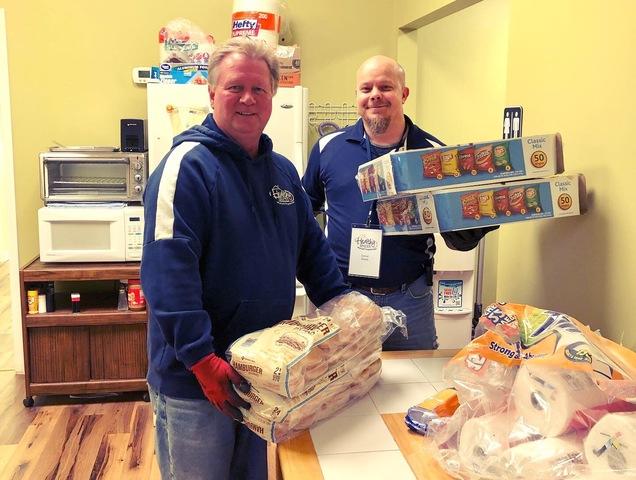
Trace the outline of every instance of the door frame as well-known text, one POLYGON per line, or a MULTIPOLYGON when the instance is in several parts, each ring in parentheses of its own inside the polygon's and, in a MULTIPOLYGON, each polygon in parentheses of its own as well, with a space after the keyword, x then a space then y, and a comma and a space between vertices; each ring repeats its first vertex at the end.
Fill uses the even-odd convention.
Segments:
POLYGON ((14 366, 16 373, 24 373, 20 290, 19 281, 19 259, 14 171, 10 90, 8 70, 8 55, 5 10, 0 7, 0 170, 4 179, 1 186, 7 189, 8 208, 8 253, 10 280, 10 306, 12 326, 14 366))

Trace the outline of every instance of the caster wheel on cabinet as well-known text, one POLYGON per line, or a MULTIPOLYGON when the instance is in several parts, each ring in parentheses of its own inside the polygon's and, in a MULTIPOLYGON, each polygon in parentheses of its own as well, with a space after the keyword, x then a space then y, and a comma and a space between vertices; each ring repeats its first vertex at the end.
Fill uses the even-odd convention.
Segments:
POLYGON ((28 408, 33 407, 34 403, 34 400, 32 396, 29 396, 23 399, 23 405, 28 408))

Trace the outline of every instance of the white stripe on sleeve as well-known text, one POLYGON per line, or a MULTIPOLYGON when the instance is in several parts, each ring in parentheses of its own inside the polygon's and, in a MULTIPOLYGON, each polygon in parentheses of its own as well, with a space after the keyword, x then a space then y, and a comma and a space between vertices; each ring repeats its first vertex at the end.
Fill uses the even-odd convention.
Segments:
POLYGON ((345 132, 343 131, 337 131, 320 138, 318 142, 319 144, 319 151, 322 152, 326 145, 332 140, 343 133, 345 132))
POLYGON ((163 170, 158 192, 155 225, 154 239, 156 240, 173 238, 174 216, 174 212, 173 208, 176 185, 181 164, 183 157, 192 149, 201 143, 198 142, 185 142, 175 147, 172 151, 167 159, 163 170))

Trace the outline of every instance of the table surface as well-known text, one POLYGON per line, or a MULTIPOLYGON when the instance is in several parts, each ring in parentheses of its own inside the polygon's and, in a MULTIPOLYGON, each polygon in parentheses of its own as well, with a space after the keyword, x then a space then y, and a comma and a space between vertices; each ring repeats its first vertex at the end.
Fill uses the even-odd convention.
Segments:
POLYGON ((441 468, 433 457, 430 440, 409 430, 403 421, 406 410, 446 386, 442 379, 442 367, 458 350, 437 350, 433 351, 382 352, 383 364, 381 378, 368 394, 330 419, 321 422, 309 431, 289 441, 271 448, 270 458, 279 464, 270 467, 270 478, 289 480, 349 480, 359 478, 370 480, 393 478, 402 480, 413 479, 452 479, 441 468))

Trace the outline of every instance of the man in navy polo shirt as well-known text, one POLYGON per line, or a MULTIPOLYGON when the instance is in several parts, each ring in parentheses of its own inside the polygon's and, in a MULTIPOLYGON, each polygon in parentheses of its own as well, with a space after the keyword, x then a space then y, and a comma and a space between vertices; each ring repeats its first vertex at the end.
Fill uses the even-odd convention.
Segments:
MULTIPOLYGON (((436 246, 433 234, 383 237, 380 261, 380 278, 371 278, 351 275, 349 271, 352 228, 354 224, 378 223, 375 202, 363 202, 355 177, 360 165, 398 148, 414 149, 444 146, 435 137, 417 127, 403 112, 403 105, 409 94, 403 68, 392 59, 384 56, 374 56, 362 63, 357 73, 356 85, 358 114, 362 117, 355 124, 322 137, 313 148, 303 180, 303 185, 311 200, 315 212, 322 210, 326 203, 326 231, 329 242, 336 255, 339 267, 354 289, 366 295, 381 306, 388 305, 404 312, 407 317, 408 338, 404 338, 397 329, 384 343, 384 350, 437 349, 437 339, 434 321, 432 291, 433 261, 436 246)), ((473 249, 490 228, 443 233, 443 238, 450 248, 464 251, 473 249)))

